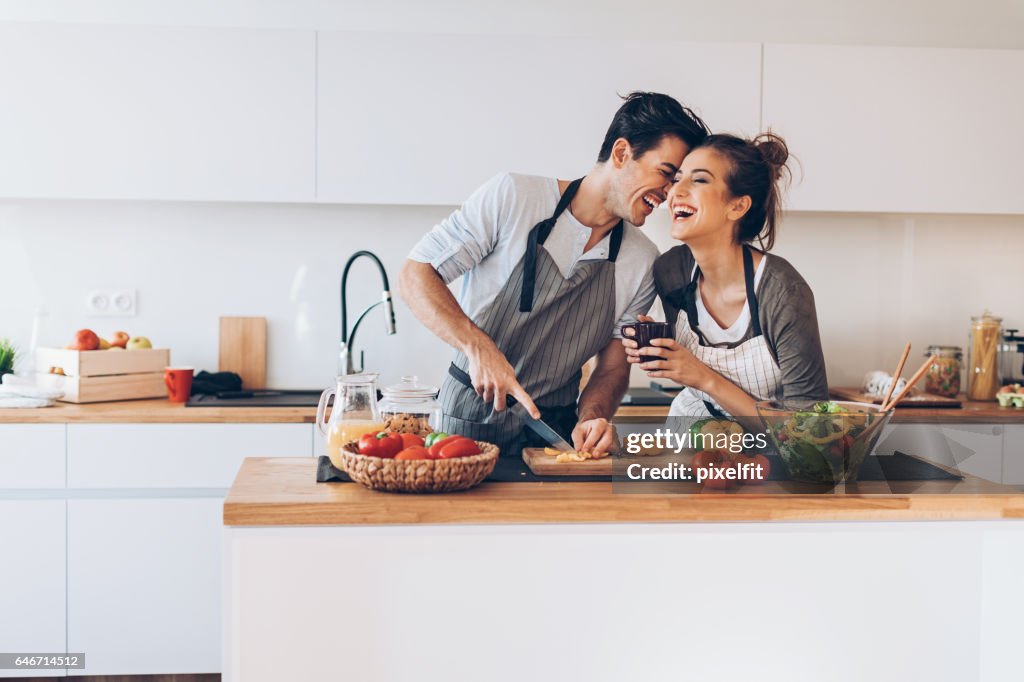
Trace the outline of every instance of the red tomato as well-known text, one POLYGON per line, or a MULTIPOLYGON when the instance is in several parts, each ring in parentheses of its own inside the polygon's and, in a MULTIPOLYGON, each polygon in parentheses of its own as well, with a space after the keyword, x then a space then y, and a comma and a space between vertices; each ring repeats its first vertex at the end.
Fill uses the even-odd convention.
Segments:
POLYGON ((474 441, 466 438, 462 438, 449 443, 447 438, 445 446, 440 449, 439 456, 442 459, 470 456, 480 454, 480 450, 474 441))
POLYGON ((757 465, 762 466, 760 478, 745 478, 737 482, 744 484, 759 484, 768 480, 768 476, 770 472, 770 460, 764 454, 758 453, 752 455, 740 454, 736 455, 734 459, 738 466, 745 464, 753 465, 747 468, 746 476, 757 476, 757 465))
MULTIPOLYGON (((694 456, 692 464, 694 481, 698 478, 698 469, 712 470, 727 469, 735 470, 735 466, 729 453, 724 450, 704 450, 699 452, 694 456)), ((724 490, 736 484, 736 480, 725 477, 708 477, 701 480, 701 485, 706 489, 724 490)))
POLYGON ((403 433, 399 435, 401 439, 403 448, 418 447, 424 447, 424 439, 419 436, 414 434, 403 433))
POLYGON ((430 455, 435 458, 440 458, 441 449, 446 445, 450 444, 458 440, 470 440, 464 436, 452 435, 436 442, 429 448, 430 455))
POLYGON ((403 449, 393 457, 397 460, 412 460, 429 459, 430 457, 428 450, 422 446, 414 446, 403 449))
POLYGON ((715 462, 720 461, 719 454, 723 451, 713 450, 701 450, 694 455, 691 465, 695 475, 696 469, 701 468, 706 468, 715 462))

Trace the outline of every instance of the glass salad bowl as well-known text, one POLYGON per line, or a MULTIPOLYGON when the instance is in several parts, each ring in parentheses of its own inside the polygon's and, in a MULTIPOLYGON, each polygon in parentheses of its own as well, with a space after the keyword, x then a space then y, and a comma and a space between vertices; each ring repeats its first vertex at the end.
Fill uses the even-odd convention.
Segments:
POLYGON ((761 401, 756 404, 757 413, 781 458, 792 480, 832 484, 856 480, 861 464, 873 450, 883 429, 894 413, 893 408, 883 411, 876 404, 842 401, 806 402, 800 401, 761 401))

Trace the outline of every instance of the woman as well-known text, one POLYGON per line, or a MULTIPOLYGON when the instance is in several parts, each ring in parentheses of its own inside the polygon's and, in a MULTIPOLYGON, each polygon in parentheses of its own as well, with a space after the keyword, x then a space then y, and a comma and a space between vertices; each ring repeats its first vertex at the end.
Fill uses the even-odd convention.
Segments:
POLYGON ((623 339, 629 363, 639 363, 650 377, 673 380, 685 387, 673 402, 669 415, 702 416, 755 416, 755 401, 767 399, 825 400, 829 396, 812 292, 798 272, 785 259, 765 253, 773 246, 780 210, 779 182, 789 155, 784 140, 769 133, 748 141, 731 135, 711 135, 686 156, 668 199, 673 237, 685 243, 661 255, 654 265, 655 282, 670 324, 674 325, 675 339, 656 339, 642 354, 660 359, 641 363, 635 340, 623 339), (750 246, 755 240, 762 249, 750 246))

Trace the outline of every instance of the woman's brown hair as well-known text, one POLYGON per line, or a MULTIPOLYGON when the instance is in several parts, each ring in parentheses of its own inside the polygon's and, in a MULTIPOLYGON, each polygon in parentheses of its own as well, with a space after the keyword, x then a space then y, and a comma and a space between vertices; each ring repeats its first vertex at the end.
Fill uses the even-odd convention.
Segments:
POLYGON ((757 240, 763 250, 768 251, 773 247, 781 209, 781 192, 779 180, 785 177, 787 184, 793 175, 786 163, 790 157, 787 145, 783 139, 769 131, 749 140, 727 134, 710 135, 698 144, 696 148, 712 148, 729 161, 731 168, 725 180, 732 197, 750 196, 751 206, 739 221, 738 239, 740 243, 747 243, 757 240))

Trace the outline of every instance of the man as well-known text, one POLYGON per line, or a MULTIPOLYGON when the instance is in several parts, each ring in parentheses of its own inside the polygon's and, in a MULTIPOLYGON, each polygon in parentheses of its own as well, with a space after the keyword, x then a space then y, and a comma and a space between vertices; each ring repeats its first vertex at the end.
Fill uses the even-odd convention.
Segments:
POLYGON ((610 421, 628 385, 629 366, 620 343, 620 326, 647 312, 656 294, 650 270, 659 250, 637 229, 665 198, 685 154, 709 132, 699 117, 670 97, 655 93, 632 93, 615 114, 592 170, 576 182, 507 173, 497 176, 475 192, 463 206, 429 232, 414 248, 400 273, 400 294, 420 321, 457 351, 439 396, 444 412, 442 430, 498 444, 503 455, 517 456, 524 445, 541 445, 534 435, 525 433, 517 409, 544 420, 581 451, 604 453, 617 441, 610 421), (596 353, 598 361, 582 395, 578 391, 582 365, 596 353), (459 303, 445 285, 464 274, 459 303), (508 410, 507 395, 520 404, 508 410))

